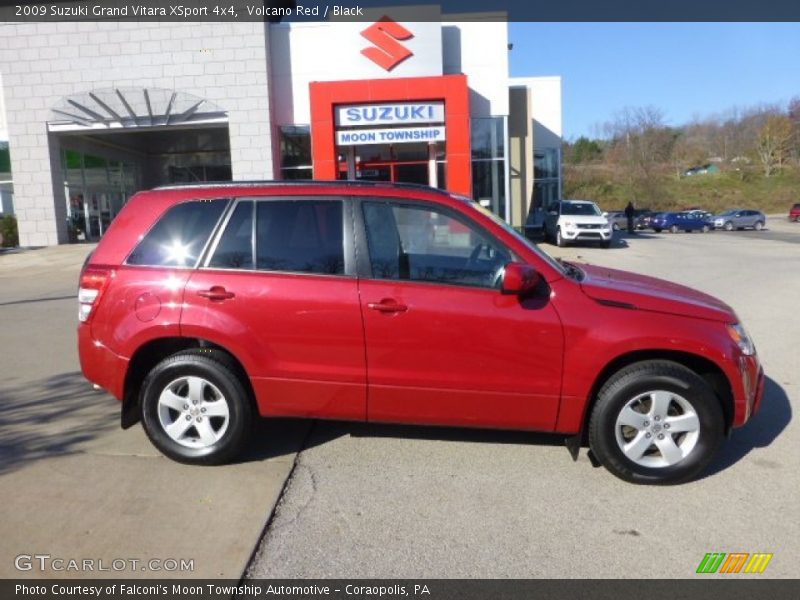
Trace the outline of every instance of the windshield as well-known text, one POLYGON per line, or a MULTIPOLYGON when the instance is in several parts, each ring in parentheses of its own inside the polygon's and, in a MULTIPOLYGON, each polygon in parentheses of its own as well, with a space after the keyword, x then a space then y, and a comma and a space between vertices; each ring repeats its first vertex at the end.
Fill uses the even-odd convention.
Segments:
POLYGON ((506 222, 494 213, 477 203, 466 198, 461 197, 473 208, 489 218, 511 235, 524 244, 560 273, 565 274, 566 270, 562 264, 541 249, 535 244, 517 231, 506 222))
POLYGON ((600 216, 601 212, 596 204, 589 202, 563 202, 561 213, 562 215, 583 216, 600 216))

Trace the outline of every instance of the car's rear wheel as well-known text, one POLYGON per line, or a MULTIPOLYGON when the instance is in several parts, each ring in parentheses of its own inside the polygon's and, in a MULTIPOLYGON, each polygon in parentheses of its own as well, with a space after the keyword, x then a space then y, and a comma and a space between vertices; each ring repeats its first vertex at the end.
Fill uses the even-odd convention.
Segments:
POLYGON ((659 233, 663 230, 660 228, 654 228, 654 231, 657 233, 659 233))
POLYGON ((670 233, 676 234, 677 232, 678 234, 679 229, 676 225, 672 225, 669 229, 670 233))
POLYGON ((732 222, 729 221, 724 224, 724 229, 727 231, 732 231, 734 228, 732 222))
POLYGON ((613 230, 615 231, 619 231, 620 229, 620 227, 618 223, 614 223, 612 226, 613 230))
POLYGON ((192 464, 219 464, 231 460, 242 450, 249 436, 253 417, 252 402, 233 365, 223 353, 212 350, 193 350, 176 354, 163 360, 149 373, 142 387, 141 406, 143 426, 152 443, 165 455, 177 461, 192 464))
POLYGON ((670 361, 653 360, 637 363, 624 368, 609 379, 601 389, 591 415, 589 427, 589 444, 596 458, 614 475, 629 482, 645 484, 671 484, 684 482, 695 477, 707 467, 721 444, 724 436, 724 418, 721 406, 714 392, 704 380, 688 368, 670 361))
POLYGON ((760 231, 763 229, 764 225, 764 223, 760 221, 758 221, 754 224, 754 228, 756 231, 760 231))

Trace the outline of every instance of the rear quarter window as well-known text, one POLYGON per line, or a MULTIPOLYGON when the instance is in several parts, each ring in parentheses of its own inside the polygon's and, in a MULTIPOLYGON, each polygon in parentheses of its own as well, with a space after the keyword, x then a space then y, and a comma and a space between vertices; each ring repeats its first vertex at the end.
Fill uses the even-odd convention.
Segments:
POLYGON ((173 267, 193 267, 197 262, 229 201, 225 198, 216 200, 201 200, 185 202, 171 207, 154 225, 129 256, 126 263, 130 265, 173 267))

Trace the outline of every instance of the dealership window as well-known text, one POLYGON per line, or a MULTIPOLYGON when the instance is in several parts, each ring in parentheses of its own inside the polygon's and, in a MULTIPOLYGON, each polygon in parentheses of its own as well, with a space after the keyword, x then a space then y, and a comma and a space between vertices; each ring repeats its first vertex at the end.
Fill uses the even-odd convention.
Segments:
POLYGON ((282 126, 280 130, 281 177, 285 180, 302 179, 312 179, 311 139, 309 126, 282 126))
POLYGON ((13 185, 11 171, 9 146, 7 142, 0 141, 0 217, 14 214, 13 203, 13 185))
POLYGON ((61 155, 67 205, 68 229, 71 241, 88 240, 95 240, 101 237, 129 197, 140 188, 139 183, 140 177, 137 165, 64 148, 61 155))
POLYGON ((505 123, 503 117, 490 117, 488 118, 472 118, 471 126, 473 197, 483 206, 490 209, 501 218, 506 216, 505 153, 505 123))
POLYGON ((558 148, 535 149, 534 156, 534 176, 535 174, 533 201, 531 208, 532 213, 539 210, 553 202, 560 199, 560 154, 558 148))

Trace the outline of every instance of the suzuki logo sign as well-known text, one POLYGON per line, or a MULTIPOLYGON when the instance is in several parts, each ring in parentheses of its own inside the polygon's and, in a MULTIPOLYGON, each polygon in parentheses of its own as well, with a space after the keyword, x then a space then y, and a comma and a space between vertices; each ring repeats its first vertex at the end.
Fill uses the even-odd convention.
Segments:
POLYGON ((365 48, 360 52, 365 56, 389 72, 402 62, 412 56, 412 52, 397 40, 409 40, 414 37, 409 30, 387 16, 385 16, 361 32, 362 36, 372 43, 374 47, 365 48))

